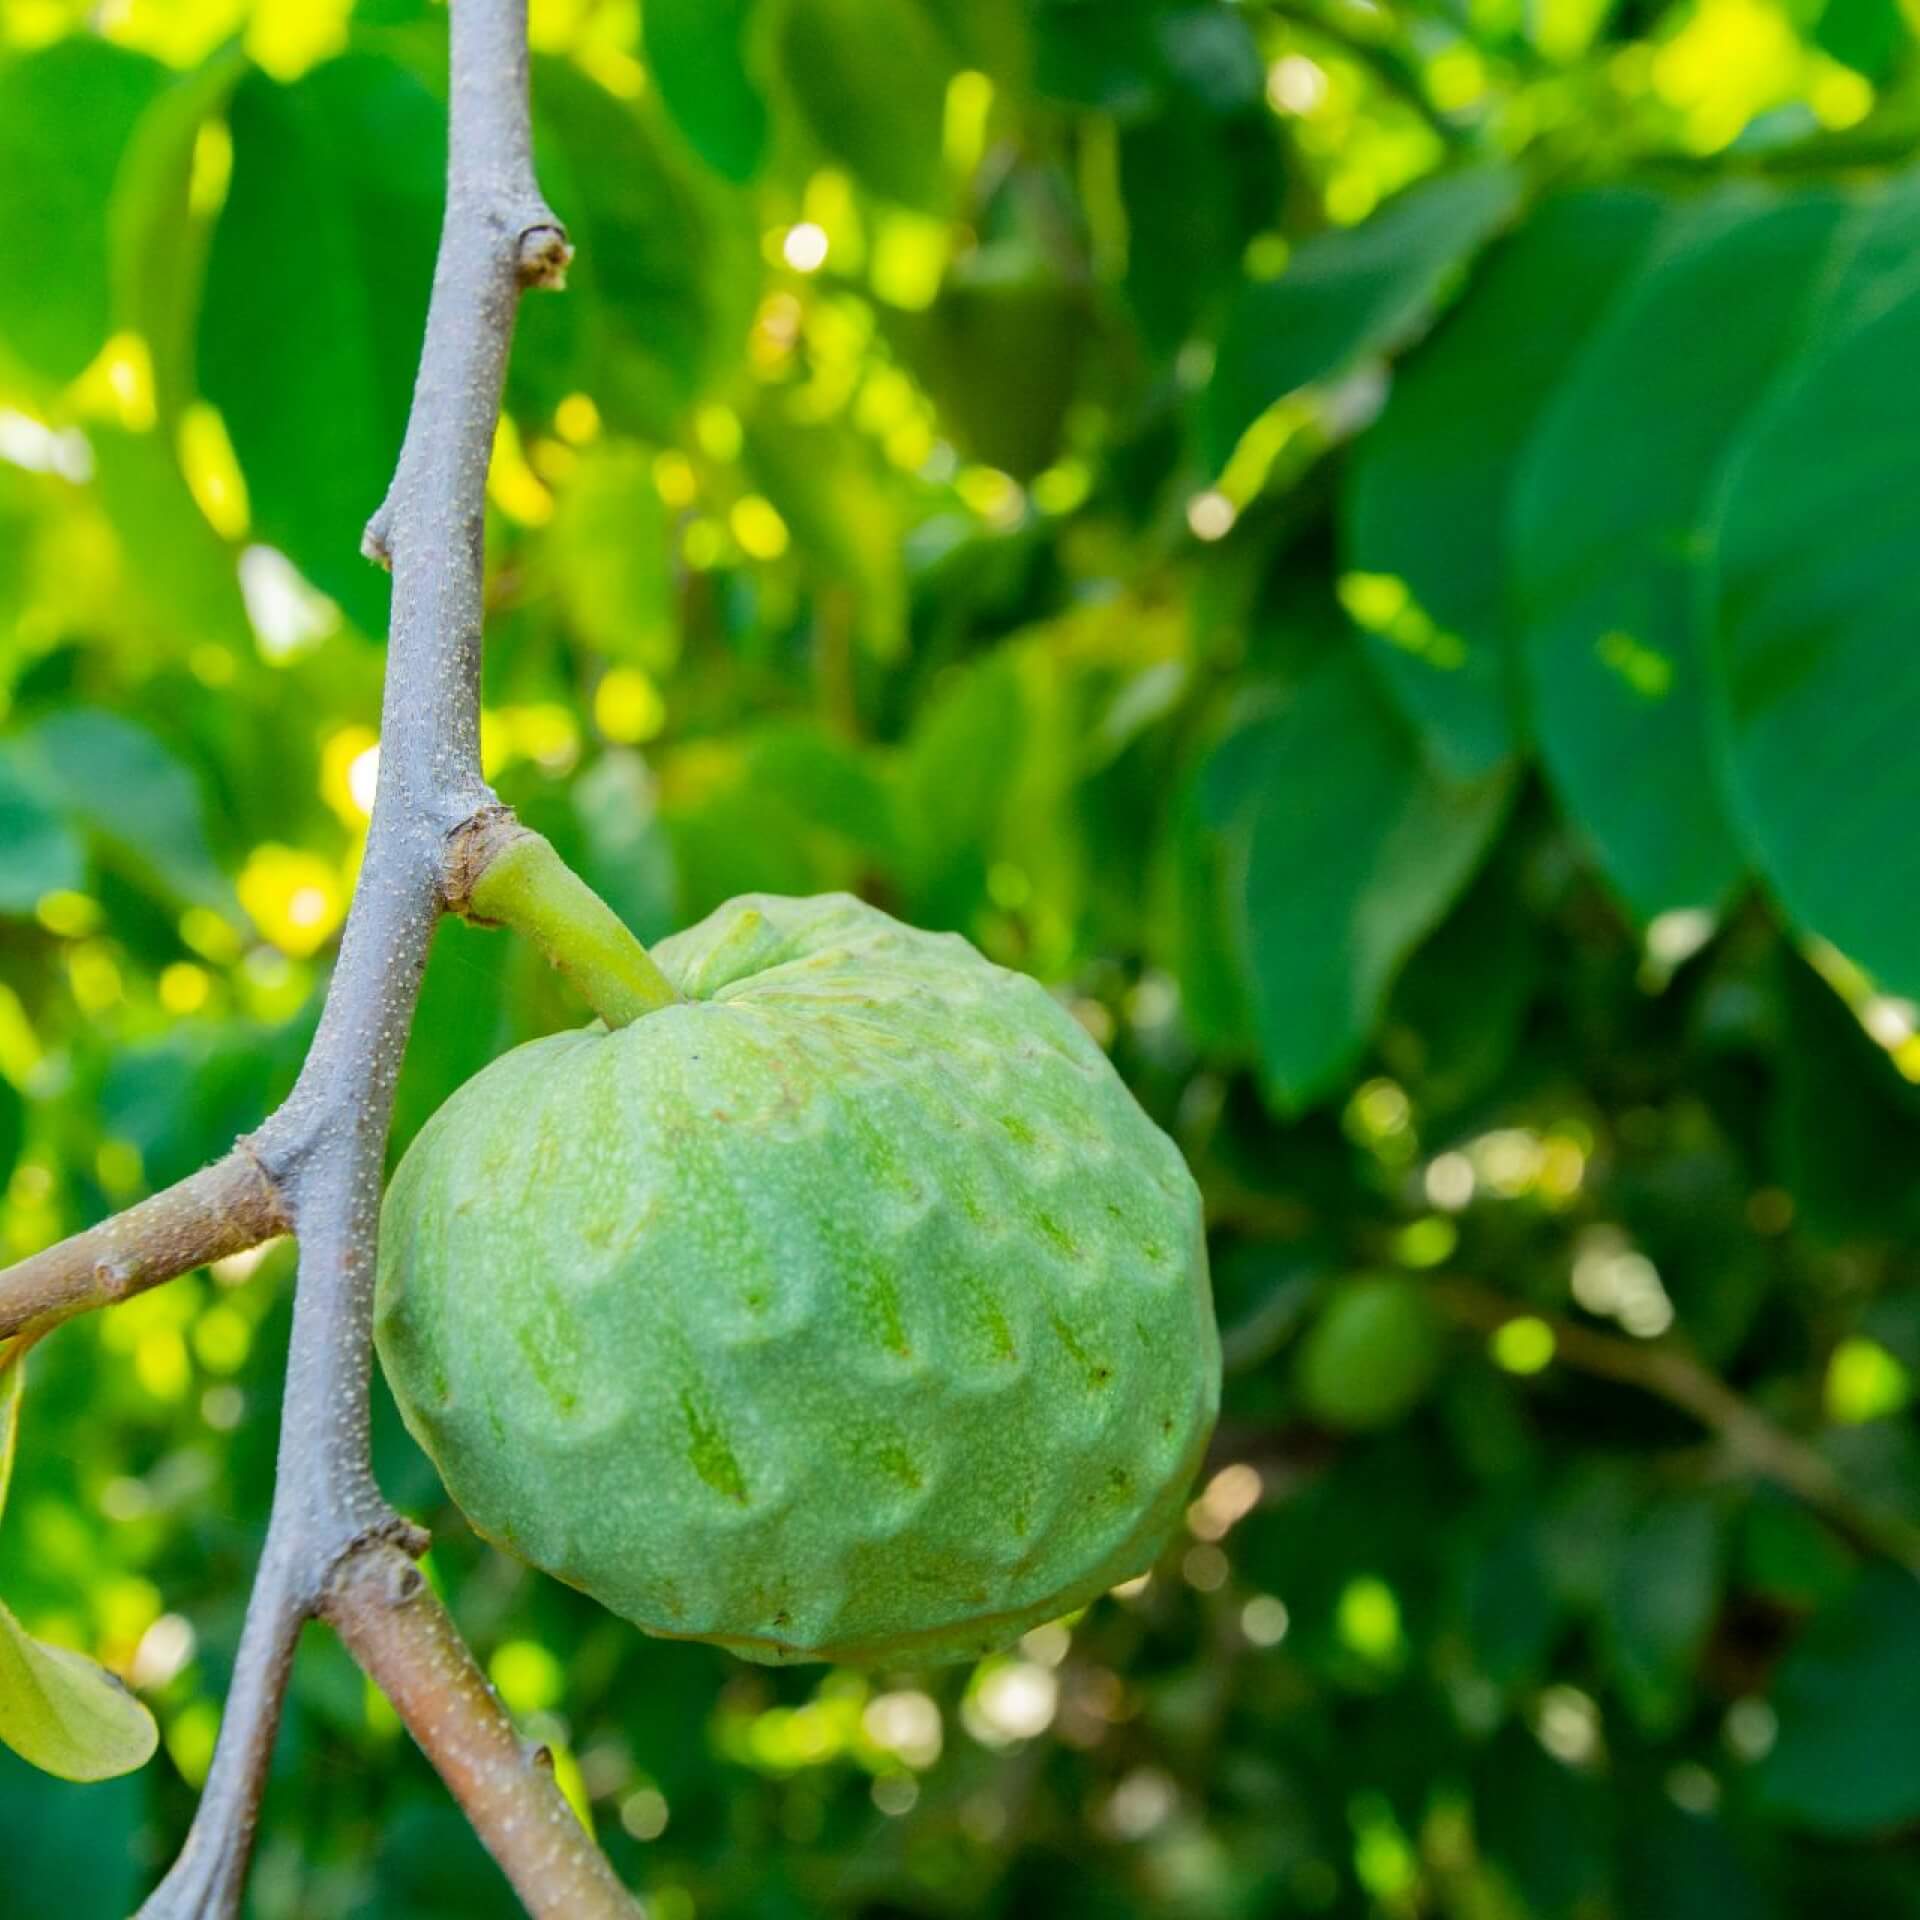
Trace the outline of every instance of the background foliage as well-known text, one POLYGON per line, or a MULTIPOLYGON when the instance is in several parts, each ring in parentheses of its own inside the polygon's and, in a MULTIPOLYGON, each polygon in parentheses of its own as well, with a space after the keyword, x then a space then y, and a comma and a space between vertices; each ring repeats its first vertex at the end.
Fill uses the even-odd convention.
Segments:
MULTIPOLYGON (((477 1544, 390 1413, 379 1436, 387 1489, 437 1530, 432 1569, 499 1682, 654 1915, 1447 1915, 1463 1920, 1895 1920, 1920 1913, 1920 1460, 1909 1397, 1920 1354, 1920 755, 1913 554, 1920 550, 1920 92, 1913 7, 1890 0, 1244 0, 535 0, 542 179, 581 247, 569 295, 528 304, 492 473, 486 759, 499 788, 650 938, 742 890, 851 888, 1057 985, 1189 1154, 1209 1196, 1229 1376, 1224 1431, 1186 1532, 1148 1584, 971 1672, 768 1674, 639 1635, 477 1544)), ((355 555, 398 448, 442 191, 444 14, 414 0, 0 0, 0 1162, 7 1250, 21 1254, 212 1157, 285 1089, 309 1033, 372 797, 386 581, 355 555)), ((208 1759, 268 1496, 291 1263, 284 1249, 189 1279, 62 1333, 37 1355, 0 1553, 0 1591, 32 1630, 125 1672, 160 1716, 164 1753, 142 1775, 79 1789, 0 1758, 7 1911, 118 1916, 179 1842, 208 1759)), ((303 1646, 251 1904, 262 1920, 508 1914, 506 1891, 381 1703, 321 1632, 303 1646)), ((400 1091, 396 1145, 497 1050, 579 1014, 522 947, 447 925, 400 1091)))

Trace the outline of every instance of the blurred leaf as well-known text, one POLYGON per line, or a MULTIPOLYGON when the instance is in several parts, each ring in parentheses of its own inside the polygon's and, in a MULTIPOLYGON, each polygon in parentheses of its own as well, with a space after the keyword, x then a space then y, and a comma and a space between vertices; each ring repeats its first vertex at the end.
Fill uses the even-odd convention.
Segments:
POLYGON ((669 438, 683 410, 743 342, 753 299, 754 235, 743 197, 680 163, 640 107, 616 98, 567 61, 541 59, 535 68, 536 140, 540 178, 577 248, 564 297, 523 301, 512 373, 515 395, 536 410, 549 410, 570 392, 585 389, 614 426, 657 438, 669 438))
POLYGON ((101 1781, 142 1767, 158 1746, 158 1730, 151 1714, 114 1676, 81 1654, 33 1640, 5 1606, 0 1606, 0 1741, 39 1769, 74 1782, 101 1781))
POLYGON ((1517 181, 1502 169, 1481 169, 1452 174, 1410 189, 1358 228, 1327 230, 1302 243, 1277 281, 1243 283, 1228 314, 1204 404, 1202 436, 1206 458, 1216 469, 1226 461, 1242 433, 1274 402, 1315 381, 1343 372, 1363 357, 1397 346, 1426 320, 1449 275, 1507 218, 1517 201, 1517 181))
POLYGON ((1768 1809, 1792 1822, 1835 1836, 1864 1836, 1920 1818, 1920 1743, 1912 1736, 1920 1721, 1920 1586, 1909 1573, 1881 1566, 1866 1571, 1847 1594, 1821 1610, 1780 1668, 1771 1696, 1779 1722, 1777 1742, 1757 1770, 1757 1789, 1768 1809))
POLYGON ((1509 602, 1508 501, 1539 414, 1653 239, 1667 207, 1662 197, 1622 186, 1568 194, 1548 201, 1480 269, 1469 292, 1432 338, 1397 371, 1385 412, 1356 448, 1343 503, 1344 565, 1357 572, 1400 580, 1424 619, 1369 634, 1366 652, 1391 694, 1450 772, 1472 778, 1515 750, 1524 736, 1509 602))
POLYGON ((1512 785, 1501 773, 1472 784, 1454 783, 1423 764, 1403 725, 1374 686, 1355 648, 1324 664, 1266 715, 1253 720, 1215 749, 1201 805, 1220 843, 1228 935, 1247 976, 1267 1086, 1282 1110, 1297 1110, 1325 1094, 1359 1057, 1399 966, 1470 878, 1503 819, 1512 785))
POLYGON ((575 862, 586 879, 643 942, 650 943, 674 930, 676 891, 671 845, 659 823, 653 786, 643 761, 634 753, 611 749, 573 783, 571 798, 585 843, 575 862))
POLYGON ((249 69, 237 46, 229 43, 198 68, 170 80, 138 120, 115 184, 108 214, 112 302, 115 319, 145 340, 152 364, 157 412, 169 424, 194 391, 195 335, 211 231, 209 220, 190 205, 195 152, 204 126, 226 111, 234 87, 249 69))
POLYGON ((797 549, 827 587, 841 589, 838 601, 829 592, 816 618, 849 627, 869 651, 882 658, 896 658, 904 637, 906 588, 902 556, 901 515, 887 476, 879 469, 868 445, 834 426, 810 424, 782 411, 769 399, 747 424, 747 461, 752 475, 791 530, 797 549))
POLYGON ((275 1030, 239 1019, 231 1022, 202 1021, 173 1027, 155 1039, 117 1051, 97 1093, 104 1131, 138 1148, 148 1181, 156 1188, 180 1179, 225 1151, 236 1136, 253 1128, 290 1089, 312 1027, 304 1019, 275 1030))
POLYGON ((516 957, 515 937, 500 930, 474 927, 449 915, 436 929, 415 1019, 396 1089, 390 1157, 397 1157, 423 1125, 454 1092, 502 1051, 510 972, 516 957))
POLYGON ((924 314, 900 316, 895 325, 945 426, 966 456, 1026 480, 1056 459, 1094 318, 1088 292, 1057 277, 1037 260, 1024 272, 1018 263, 984 262, 977 256, 951 272, 936 303, 924 314))
POLYGON ((1920 1156, 1920 1091, 1907 1081, 1831 987, 1790 951, 1781 957, 1787 1027, 1779 1053, 1779 1092, 1775 1113, 1784 1174, 1806 1232, 1839 1244, 1869 1236, 1903 1240, 1920 1231, 1920 1199, 1911 1172, 1920 1156))
POLYGON ((84 849, 58 808, 43 796, 42 786, 32 775, 32 759, 15 740, 0 744, 0 913, 29 915, 38 901, 49 892, 79 889, 85 880, 84 849))
POLYGON ((1297 1376, 1303 1403, 1318 1418, 1337 1428, 1364 1431, 1395 1424, 1413 1410, 1429 1390, 1442 1360, 1440 1329, 1432 1303, 1422 1283, 1405 1275, 1382 1274, 1350 1279, 1333 1292, 1304 1338, 1297 1359, 1297 1376))
POLYGON ((1603 1603, 1603 1617, 1611 1658, 1612 1676, 1631 1715, 1648 1734, 1658 1736, 1676 1729, 1691 1699, 1695 1669, 1719 1601, 1724 1532, 1721 1509, 1701 1496, 1677 1496, 1654 1502, 1636 1516, 1613 1567, 1603 1603))
POLYGON ((236 648, 252 646, 252 635, 240 589, 233 551, 208 523, 195 502, 166 443, 159 436, 96 428, 90 436, 100 499, 124 547, 129 595, 145 610, 157 640, 171 640, 176 645, 223 641, 236 648))
POLYGON ((1744 862, 1724 809, 1709 744, 1704 673, 1696 634, 1703 522, 1716 476, 1739 429, 1793 350, 1841 225, 1844 203, 1823 193, 1783 198, 1731 188, 1697 204, 1674 225, 1588 345, 1542 421, 1515 495, 1512 540, 1536 735, 1563 801, 1627 906, 1644 922, 1670 909, 1719 909, 1741 880, 1744 862), (1707 311, 1724 317, 1710 330, 1695 323, 1707 311))
POLYGON ((397 459, 418 360, 441 206, 445 113, 420 82, 387 60, 353 53, 313 69, 289 87, 251 71, 237 84, 231 104, 232 178, 210 247, 198 348, 201 389, 220 408, 246 479, 254 527, 371 635, 384 634, 388 593, 384 576, 359 555, 361 531, 383 497, 397 459))
POLYGON ((205 804, 195 776, 157 738, 133 722, 103 709, 73 708, 54 713, 17 738, 16 751, 36 790, 145 884, 181 904, 201 904, 236 920, 239 912, 231 887, 210 848, 205 804))
POLYGON ((165 82, 165 69, 146 56, 82 32, 35 51, 0 59, 0 214, 0 346, 49 384, 60 384, 82 371, 106 341, 113 321, 108 258, 108 207, 120 158, 141 115, 165 82))
POLYGON ((1158 116, 1123 126, 1119 137, 1120 185, 1128 231, 1125 291, 1144 338, 1155 354, 1171 357, 1214 312, 1222 294, 1237 282, 1246 245, 1265 226, 1281 186, 1282 164, 1269 115, 1262 112, 1224 121, 1182 101, 1158 116))
POLYGON ((1920 851, 1909 829, 1919 797, 1911 746, 1920 724, 1920 656, 1913 647, 1912 555, 1920 532, 1920 472, 1909 451, 1920 422, 1920 399, 1907 372, 1920 348, 1920 289, 1911 266, 1920 231, 1920 193, 1911 185, 1887 204, 1875 233, 1863 215, 1856 251, 1822 301, 1828 332, 1751 428, 1725 479, 1719 521, 1715 627, 1718 716, 1740 819, 1773 893, 1800 927, 1833 943, 1896 994, 1920 994, 1920 851))
POLYGON ((1528 1920, 1562 1920, 1589 1907, 1607 1884, 1608 1812, 1604 1786, 1593 1777, 1552 1760, 1524 1728, 1514 1724, 1476 1755, 1474 1793, 1476 1831, 1488 1855, 1504 1870, 1520 1896, 1528 1920))
POLYGON ((556 513, 541 552, 556 595, 576 635, 589 646, 614 659, 633 661, 658 674, 672 667, 680 636, 673 615, 674 558, 666 515, 647 455, 633 445, 610 444, 587 449, 559 492, 556 513))
POLYGON ((757 10, 757 0, 649 0, 643 16, 646 60, 665 105, 700 157, 726 178, 743 184, 757 174, 767 145, 767 110, 747 65, 747 42, 757 10))
POLYGON ((1729 1820, 1679 1809, 1667 1794, 1646 1791, 1623 1809, 1619 1827, 1620 1910, 1638 1920, 1769 1920, 1781 1910, 1776 1878, 1742 1856, 1729 1820))
POLYGON ((139 1900, 143 1883, 146 1798, 142 1782, 126 1777, 79 1794, 0 1749, 0 1827, 7 1835, 5 1886, 9 1910, 23 1917, 67 1914, 78 1920, 130 1913, 139 1900))
POLYGON ((12 1478, 17 1447, 20 1414, 26 1375, 27 1344, 17 1338, 0 1347, 0 1516, 4 1516, 12 1478))
POLYGON ((917 0, 788 0, 778 42, 781 71, 818 143, 879 196, 930 210, 945 200, 942 148, 947 83, 954 71, 951 49, 917 0))

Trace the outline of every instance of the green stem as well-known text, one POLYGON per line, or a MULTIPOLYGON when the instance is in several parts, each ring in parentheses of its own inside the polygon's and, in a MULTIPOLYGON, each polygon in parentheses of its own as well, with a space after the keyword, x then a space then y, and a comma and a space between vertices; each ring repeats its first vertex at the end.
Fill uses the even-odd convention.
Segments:
POLYGON ((609 1028, 615 1029, 679 1001, 681 996, 636 937, 593 890, 563 861, 547 839, 529 831, 494 856, 469 891, 469 918, 509 927, 535 941, 558 971, 568 976, 609 1028))

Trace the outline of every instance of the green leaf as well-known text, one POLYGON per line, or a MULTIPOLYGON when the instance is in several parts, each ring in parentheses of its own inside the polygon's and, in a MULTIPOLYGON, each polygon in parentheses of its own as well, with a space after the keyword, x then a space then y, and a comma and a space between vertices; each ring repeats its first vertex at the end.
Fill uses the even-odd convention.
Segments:
POLYGON ((947 81, 954 70, 951 48, 916 0, 790 0, 777 38, 780 69, 816 141, 877 195, 920 208, 937 208, 946 198, 942 146, 947 81))
POLYGON ((1827 339, 1755 423, 1727 473, 1718 519, 1718 576, 1711 594, 1717 713, 1737 813, 1769 886, 1798 925, 1837 946, 1895 994, 1920 994, 1920 844, 1912 830, 1920 795, 1913 743, 1920 730, 1920 650, 1914 646, 1913 556, 1920 538, 1920 470, 1911 453, 1920 429, 1920 393, 1911 374, 1920 352, 1920 280, 1913 259, 1920 242, 1920 191, 1909 185, 1870 225, 1822 305, 1835 320, 1827 339))
POLYGON ((95 426, 90 433, 99 499, 124 547, 127 594, 149 622, 153 639, 169 638, 176 646, 212 641, 250 650, 254 641, 240 590, 234 551, 210 526, 190 492, 166 440, 156 433, 131 433, 95 426))
POLYGON ((1354 648, 1333 656, 1278 705, 1221 743, 1204 773, 1201 806, 1219 843, 1226 931, 1247 978, 1266 1086, 1282 1110, 1298 1110, 1332 1090, 1357 1063, 1402 961, 1441 918, 1474 872, 1505 815, 1512 783, 1505 771, 1463 784, 1424 764, 1407 729, 1376 688, 1354 648))
POLYGON ((0 1831, 6 1832, 5 1889, 9 1913, 25 1916, 65 1914, 90 1917, 131 1913, 151 1879, 144 1844, 147 1812, 144 1782, 128 1777, 78 1794, 0 1749, 0 1831))
POLYGON ((1379 1274, 1348 1280, 1332 1294, 1303 1341, 1297 1359, 1297 1379, 1303 1403, 1315 1417, 1338 1429, 1364 1431, 1387 1427, 1407 1417, 1426 1395, 1441 1365, 1443 1350, 1437 1315, 1424 1285, 1405 1274, 1379 1274))
POLYGON ((651 459, 636 446, 614 443, 587 450, 560 492, 554 518, 540 553, 571 628, 586 644, 614 658, 638 662, 657 675, 671 668, 679 649, 679 634, 673 611, 674 562, 665 510, 653 479, 651 459))
POLYGON ((48 892, 79 889, 85 878, 84 847, 56 806, 50 803, 30 776, 17 742, 7 742, 0 750, 0 914, 27 915, 48 892))
POLYGON ((577 247, 565 296, 523 301, 511 377, 517 407, 547 411, 571 390, 586 389, 613 425, 656 438, 672 438, 684 410, 714 373, 738 353, 758 289, 756 237, 747 199, 680 160, 670 139, 639 108, 608 93, 567 60, 541 59, 534 71, 537 157, 544 189, 577 247))
POLYGON ((1920 1817, 1920 1686, 1920 1582, 1893 1568, 1872 1568, 1845 1595, 1819 1612, 1779 1670, 1771 1701, 1779 1720, 1777 1742, 1757 1771, 1756 1788, 1768 1810, 1796 1824, 1837 1836, 1863 1836, 1894 1828, 1920 1817))
POLYGON ((229 43, 202 66, 171 81, 148 106, 135 127, 114 184, 108 219, 110 281, 115 322, 138 333, 148 344, 159 416, 170 423, 193 394, 196 328, 212 223, 191 209, 190 192, 197 140, 204 125, 225 112, 235 85, 249 69, 238 47, 229 43))
POLYGON ((0 1516, 4 1516, 17 1450, 19 1420, 25 1385, 27 1344, 17 1338, 0 1346, 0 1516))
POLYGON ((1724 1534, 1721 1510, 1711 1501, 1695 1496, 1658 1500, 1636 1518, 1616 1558, 1603 1603, 1602 1616, 1611 1653, 1613 1677, 1629 1713, 1646 1733, 1655 1737, 1672 1732, 1680 1724, 1692 1696, 1694 1672, 1719 1603, 1724 1534))
POLYGON ((851 597, 853 630, 871 652, 882 658, 896 657, 905 638, 906 605, 902 513, 892 476, 880 467, 869 444, 835 425, 810 423, 778 410, 770 399, 747 425, 747 462, 760 487, 784 519, 818 586, 851 597))
POLYGON ((108 261, 108 209, 119 159, 141 114, 165 83, 165 69, 152 59, 86 33, 0 63, 0 176, 7 188, 0 200, 0 345, 49 384, 65 383, 89 364, 110 333, 112 309, 108 261))
POLYGON ((1735 188, 1700 203, 1675 224, 1581 357, 1541 424, 1516 494, 1511 542, 1535 730, 1552 780, 1617 893, 1642 922, 1671 909, 1719 909, 1740 883, 1745 862, 1726 813, 1712 759, 1696 608, 1703 554, 1701 529, 1716 476, 1738 431, 1796 346, 1846 209, 1835 195, 1777 196, 1735 188))
POLYGON ((158 1746, 158 1730, 151 1713, 114 1676, 82 1654, 42 1643, 29 1636, 8 1609, 0 1605, 0 1741, 41 1770, 75 1782, 95 1782, 128 1773, 144 1765, 158 1746))
POLYGON ((746 44, 757 0, 649 0, 642 17, 646 58, 666 107, 699 156, 724 177, 744 184, 758 172, 767 145, 768 123, 765 105, 746 63, 746 44))
POLYGON ((1469 293, 1436 333, 1396 374, 1387 407, 1356 449, 1343 501, 1343 565, 1352 571, 1399 580, 1409 592, 1368 633, 1367 656, 1389 692, 1447 768, 1466 778, 1485 771, 1521 745, 1524 736, 1509 598, 1508 512, 1511 492, 1537 418, 1605 312, 1611 297, 1644 256, 1667 209, 1660 195, 1621 186, 1571 194, 1549 201, 1482 266, 1469 293))
POLYGON ((1398 345, 1426 319, 1450 274, 1510 215, 1519 190, 1512 174, 1492 168, 1458 172, 1410 189, 1358 228, 1325 231, 1304 242, 1278 280, 1243 283, 1228 314, 1203 408, 1202 437, 1205 455, 1216 468, 1225 463, 1242 433, 1274 402, 1315 381, 1340 373, 1362 358, 1398 345))
POLYGON ((198 341, 200 387, 223 415, 247 483, 254 527, 372 636, 386 630, 386 578, 359 555, 361 530, 384 496, 398 454, 419 355, 441 208, 445 113, 420 82, 389 61, 355 53, 313 69, 289 87, 250 71, 234 90, 229 119, 233 145, 232 181, 212 239, 198 341))
POLYGON ((51 715, 14 742, 20 763, 40 795, 150 887, 181 903, 204 905, 235 919, 238 914, 231 887, 211 852, 204 801, 196 777, 157 738, 135 723, 102 709, 72 708, 51 715))

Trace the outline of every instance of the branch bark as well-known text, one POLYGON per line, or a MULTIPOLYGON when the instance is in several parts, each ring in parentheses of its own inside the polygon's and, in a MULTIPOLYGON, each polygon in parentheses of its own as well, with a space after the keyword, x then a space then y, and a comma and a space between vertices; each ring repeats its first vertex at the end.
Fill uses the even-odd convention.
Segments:
POLYGON ((108 1220, 0 1272, 0 1340, 19 1333, 36 1337, 74 1315, 115 1303, 217 1259, 246 1250, 289 1229, 277 1185, 244 1141, 224 1158, 108 1220))
POLYGON ((289 1100, 226 1159, 116 1218, 0 1274, 0 1335, 39 1331, 289 1229, 301 1246, 274 1502, 212 1769, 184 1852, 141 1912, 146 1920, 229 1920, 237 1913, 298 1631, 308 1617, 326 1617, 397 1708, 537 1920, 639 1920, 640 1910, 583 1831, 545 1767, 524 1752, 511 1721, 413 1565, 427 1538, 383 1501, 371 1471, 368 1416, 376 1245, 392 1099, 437 918, 477 882, 471 826, 506 817, 480 772, 479 719, 485 484, 515 314, 525 287, 561 285, 571 249, 533 178, 525 0, 453 0, 447 205, 411 413, 393 484, 368 527, 365 550, 394 572, 379 789, 360 876, 319 1030, 289 1100))
POLYGON ((1433 1284, 1435 1302, 1457 1323, 1489 1334, 1516 1319, 1538 1319, 1552 1331, 1555 1359, 1575 1370, 1645 1391, 1687 1414, 1718 1437, 1738 1464, 1794 1494, 1858 1544, 1920 1574, 1920 1527, 1858 1495, 1824 1456, 1801 1438, 1774 1422, 1682 1347, 1669 1340, 1641 1341, 1608 1334, 1516 1301, 1471 1281, 1444 1279, 1433 1284))

